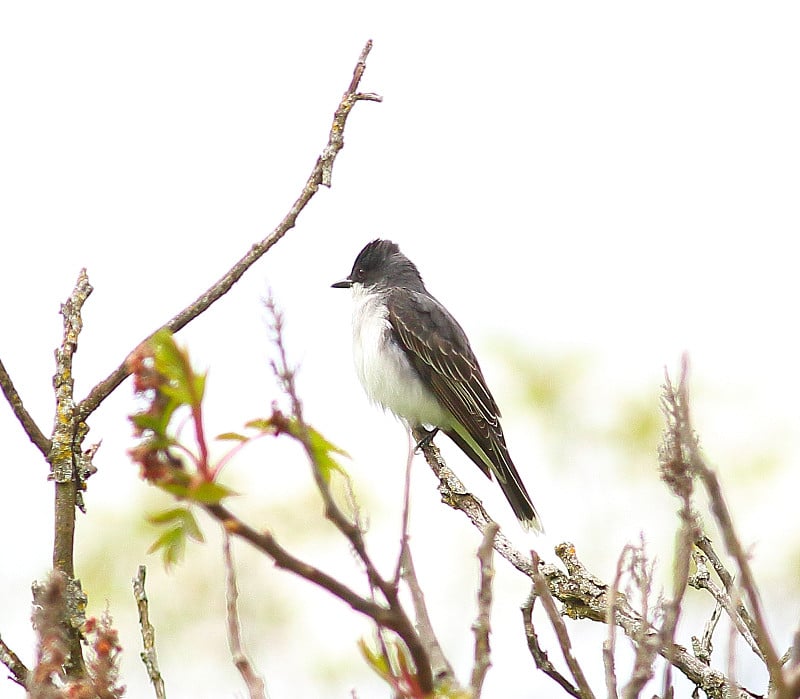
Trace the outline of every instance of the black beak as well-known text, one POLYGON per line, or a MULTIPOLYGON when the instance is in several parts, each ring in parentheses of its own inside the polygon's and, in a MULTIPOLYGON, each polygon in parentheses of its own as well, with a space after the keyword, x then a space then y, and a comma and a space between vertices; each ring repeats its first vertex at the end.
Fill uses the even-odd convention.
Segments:
POLYGON ((331 285, 333 289, 334 288, 351 288, 353 283, 350 279, 344 279, 331 285))

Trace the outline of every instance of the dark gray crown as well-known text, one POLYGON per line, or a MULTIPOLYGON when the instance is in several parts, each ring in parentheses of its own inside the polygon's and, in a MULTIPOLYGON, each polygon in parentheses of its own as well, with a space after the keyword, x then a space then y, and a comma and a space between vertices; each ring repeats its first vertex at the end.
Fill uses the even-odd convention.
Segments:
POLYGON ((422 279, 416 267, 400 250, 397 244, 389 240, 376 239, 367 244, 358 255, 353 266, 349 279, 367 286, 397 286, 413 288, 420 288, 423 284, 422 279))

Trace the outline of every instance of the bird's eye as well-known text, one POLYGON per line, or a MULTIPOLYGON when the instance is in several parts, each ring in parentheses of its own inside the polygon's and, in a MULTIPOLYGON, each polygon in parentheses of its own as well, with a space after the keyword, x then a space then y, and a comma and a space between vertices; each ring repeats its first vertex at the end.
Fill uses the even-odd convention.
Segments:
POLYGON ((356 280, 357 279, 363 279, 365 275, 365 271, 364 268, 358 268, 355 273, 356 280))

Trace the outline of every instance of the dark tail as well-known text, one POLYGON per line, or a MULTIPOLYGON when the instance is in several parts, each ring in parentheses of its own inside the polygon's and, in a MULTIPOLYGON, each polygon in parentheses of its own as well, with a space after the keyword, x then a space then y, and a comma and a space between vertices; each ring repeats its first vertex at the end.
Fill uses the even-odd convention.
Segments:
POLYGON ((493 472, 497 478, 499 484, 515 515, 526 530, 532 529, 537 532, 543 533, 544 529, 540 518, 516 468, 506 451, 504 463, 487 465, 482 457, 457 433, 453 429, 445 432, 482 471, 490 480, 493 472))

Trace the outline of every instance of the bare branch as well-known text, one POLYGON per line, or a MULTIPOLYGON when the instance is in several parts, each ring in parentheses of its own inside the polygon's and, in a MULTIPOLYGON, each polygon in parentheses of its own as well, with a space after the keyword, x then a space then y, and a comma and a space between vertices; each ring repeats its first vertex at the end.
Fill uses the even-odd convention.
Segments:
POLYGON ((410 547, 408 533, 410 506, 410 490, 411 470, 416 446, 413 440, 413 435, 408 432, 409 448, 405 474, 404 491, 400 544, 400 551, 393 580, 394 588, 398 586, 400 579, 404 582, 411 596, 415 617, 415 627, 420 640, 427 652, 436 681, 452 686, 457 684, 455 674, 439 643, 427 610, 424 594, 417 578, 410 547))
POLYGON ((42 432, 25 407, 8 373, 0 359, 0 387, 15 415, 31 441, 40 451, 47 459, 50 452, 51 446, 51 442, 42 432))
MULTIPOLYGON (((483 536, 489 523, 494 525, 494 521, 488 514, 480 501, 475 496, 468 492, 463 484, 445 462, 437 446, 430 440, 424 440, 426 433, 415 429, 413 433, 416 442, 420 444, 427 463, 439 480, 439 490, 443 502, 455 509, 462 511, 483 536)), ((529 559, 515 548, 499 529, 494 540, 494 550, 526 576, 531 577, 533 571, 529 559)))
POLYGON ((364 614, 391 629, 393 622, 386 608, 360 596, 348 587, 317 568, 298 559, 281 546, 269 531, 259 532, 239 519, 223 505, 204 505, 207 511, 224 526, 228 532, 245 540, 258 550, 272 558, 277 567, 287 570, 327 590, 357 611, 364 614))
POLYGON ((702 481, 710 501, 711 509, 720 529, 727 551, 736 562, 740 572, 742 587, 749 603, 753 617, 753 637, 765 660, 771 683, 775 689, 777 696, 784 697, 786 690, 785 683, 779 659, 770 639, 766 626, 760 598, 747 556, 735 530, 730 512, 724 499, 717 474, 707 465, 700 451, 690 418, 688 387, 688 358, 685 354, 682 359, 681 371, 677 390, 673 388, 667 378, 667 401, 674 416, 677 431, 681 434, 681 441, 685 456, 693 471, 702 481))
MULTIPOLYGON (((742 602, 734 583, 734 577, 727 569, 713 547, 712 542, 707 536, 703 535, 695 542, 695 546, 700 550, 711 564, 735 608, 735 614, 745 626, 749 633, 746 637, 742 631, 743 638, 752 646, 755 641, 755 623, 750 613, 742 602)), ((763 658, 763 653, 759 649, 754 651, 759 657, 763 658)), ((694 561, 700 560, 696 556, 694 561)))
POLYGON ((756 655, 763 661, 764 657, 753 636, 750 629, 739 613, 739 609, 745 609, 739 600, 734 601, 727 592, 721 589, 711 580, 706 564, 706 558, 700 551, 694 551, 693 556, 697 566, 697 572, 689 578, 689 585, 696 589, 706 590, 714 599, 717 605, 725 610, 737 630, 756 655))
POLYGON ((321 158, 322 169, 320 175, 319 183, 330 188, 331 184, 333 162, 337 154, 344 147, 344 124, 349 113, 357 100, 381 102, 383 98, 373 93, 358 93, 357 89, 366 67, 366 60, 372 48, 372 40, 366 43, 357 62, 351 82, 347 90, 344 94, 334 117, 334 124, 331 130, 329 142, 325 149, 321 158))
MULTIPOLYGON (((672 648, 672 639, 668 640, 669 646, 664 645, 663 636, 654 631, 655 622, 661 612, 660 608, 651 609, 650 600, 652 592, 653 564, 647 560, 643 535, 636 546, 628 546, 627 565, 626 571, 628 579, 626 590, 628 598, 638 597, 640 603, 638 612, 644 623, 640 625, 633 639, 635 646, 634 664, 630 679, 622 689, 622 699, 636 699, 654 674, 654 660, 660 648, 672 648)), ((664 697, 670 696, 671 688, 671 676, 668 671, 665 675, 665 684, 664 697)), ((672 668, 671 660, 666 667, 672 668)))
POLYGON ((269 531, 259 532, 240 520, 221 504, 204 505, 206 510, 222 524, 228 532, 243 539, 260 551, 268 555, 278 567, 288 570, 305 579, 325 589, 357 611, 372 619, 379 626, 387 628, 398 634, 407 645, 417 667, 421 686, 427 685, 427 692, 432 688, 433 682, 429 660, 425 651, 415 633, 413 626, 399 605, 399 599, 395 606, 386 607, 359 595, 347 586, 321 570, 295 557, 280 545, 269 531))
POLYGON ((273 299, 269 298, 264 302, 272 318, 272 338, 279 356, 272 364, 275 373, 291 403, 293 416, 299 428, 299 437, 312 468, 312 475, 323 500, 325 517, 346 537, 363 564, 370 586, 380 591, 388 605, 393 625, 382 624, 377 617, 370 615, 377 623, 393 630, 403 639, 413 659, 418 675, 419 684, 426 693, 433 689, 431 661, 426 648, 417 634, 400 601, 396 581, 386 579, 381 576, 368 553, 362 530, 358 521, 353 521, 344 514, 332 495, 328 481, 324 475, 308 427, 303 418, 302 404, 296 391, 294 370, 289 366, 283 340, 283 318, 273 299))
MULTIPOLYGON (((330 186, 332 168, 337 155, 344 145, 343 136, 347 118, 357 100, 381 101, 380 97, 371 93, 363 94, 357 92, 366 64, 366 60, 372 48, 372 42, 368 40, 360 55, 354 71, 353 77, 336 110, 326 146, 319 157, 300 194, 284 218, 268 236, 256 244, 227 272, 191 304, 162 326, 175 333, 202 313, 229 291, 251 266, 267 252, 290 230, 295 226, 298 216, 316 193, 321 185, 330 186)), ((84 421, 101 403, 130 373, 124 360, 110 375, 95 386, 78 406, 80 416, 84 421)))
POLYGON ((608 699, 618 699, 618 690, 615 666, 616 634, 617 599, 620 593, 620 583, 626 560, 632 547, 629 543, 624 547, 620 554, 615 571, 615 575, 608 599, 608 605, 606 617, 606 623, 608 627, 608 638, 604 641, 602 652, 607 693, 608 699))
POLYGON ((69 640, 69 656, 66 670, 68 678, 84 677, 85 671, 79 628, 84 618, 80 597, 85 601, 78 582, 74 577, 74 539, 76 508, 80 504, 79 488, 81 477, 77 469, 77 455, 82 453, 81 445, 88 429, 77 413, 73 395, 73 359, 78 347, 78 338, 82 328, 82 307, 93 290, 85 269, 81 269, 73 291, 61 308, 64 329, 62 343, 56 350, 56 372, 52 380, 56 395, 56 411, 51 446, 48 458, 51 468, 51 477, 55 485, 53 568, 64 575, 69 583, 66 588, 68 609, 81 610, 79 621, 73 621, 67 629, 69 640))
POLYGON ((492 557, 494 539, 499 529, 497 523, 491 523, 486 529, 483 539, 478 549, 477 555, 480 565, 480 580, 478 596, 478 614, 473 626, 475 637, 474 663, 470 683, 473 698, 477 699, 481 696, 484 679, 491 664, 489 635, 491 630, 490 619, 490 612, 492 601, 492 585, 494 577, 494 571, 492 557))
POLYGON ((564 658, 575 681, 582 699, 594 699, 594 695, 576 658, 573 653, 570 639, 565 624, 559 613, 547 582, 539 569, 540 560, 536 551, 531 552, 533 571, 534 593, 541 599, 544 608, 556 634, 564 658))
POLYGON ((155 630, 149 619, 149 604, 145 589, 146 567, 140 564, 137 575, 133 580, 133 590, 138 609, 139 621, 144 650, 140 654, 155 692, 157 699, 166 699, 164 682, 159 668, 155 644, 155 630))
POLYGON ((405 473, 403 497, 403 507, 401 519, 400 556, 399 554, 394 577, 394 586, 398 585, 404 563, 404 554, 407 550, 408 546, 408 533, 410 509, 410 492, 411 472, 415 450, 415 444, 413 440, 413 434, 408 430, 408 435, 409 445, 405 473))
POLYGON ((306 452, 318 490, 323 498, 325 516, 347 538, 364 565, 370 584, 380 590, 387 600, 397 597, 397 585, 392 581, 384 580, 378 572, 367 550, 359 522, 347 517, 335 501, 327 481, 318 465, 318 458, 311 443, 308 427, 304 420, 302 404, 296 391, 294 370, 289 364, 283 340, 283 316, 271 296, 264 301, 271 318, 271 336, 279 357, 271 363, 274 372, 291 403, 292 413, 300 428, 300 440, 306 452))
MULTIPOLYGON (((672 648, 683 601, 687 588, 693 544, 702 535, 702 528, 693 504, 694 480, 687 453, 697 442, 696 436, 684 423, 682 409, 667 375, 665 380, 662 408, 666 418, 667 428, 658 451, 661 476, 669 488, 682 502, 678 512, 679 526, 673 564, 673 593, 671 598, 664 603, 664 620, 660 633, 662 648, 672 648)), ((662 695, 667 696, 672 684, 672 662, 665 665, 662 695)))
POLYGON ((426 648, 431 664, 432 670, 437 680, 443 680, 451 685, 456 683, 455 674, 442 649, 434 630, 428 613, 424 595, 416 575, 410 548, 406 541, 401 552, 401 577, 410 592, 415 615, 415 626, 421 642, 426 648))
POLYGON ((792 645, 787 651, 781 661, 787 663, 786 670, 788 696, 792 697, 796 697, 800 696, 800 631, 797 631, 794 636, 792 645))
POLYGON ((0 663, 6 666, 11 673, 10 679, 24 688, 26 687, 29 674, 29 670, 16 654, 7 645, 0 635, 0 663))
POLYGON ((558 671, 549 659, 547 652, 543 650, 539 644, 532 620, 532 613, 537 597, 533 589, 525 604, 521 607, 524 629, 528 647, 537 668, 546 674, 563 688, 571 696, 581 699, 580 691, 566 678, 558 671))
MULTIPOLYGON (((556 547, 556 553, 568 570, 566 576, 558 567, 543 563, 540 568, 554 597, 565 604, 565 613, 573 618, 588 618, 598 622, 605 622, 608 608, 608 586, 588 571, 578 559, 573 544, 565 542, 556 547)), ((443 502, 465 514, 474 526, 482 532, 491 520, 478 499, 471 494, 445 463, 437 447, 431 442, 422 445, 423 453, 429 466, 440 481, 439 487, 443 502)), ((749 699, 753 696, 745 688, 735 687, 736 694, 729 695, 725 675, 704 664, 679 645, 669 649, 671 663, 695 684, 699 686, 711 697, 724 697, 733 696, 749 699)), ((494 549, 518 570, 530 578, 533 574, 529 559, 521 554, 502 533, 497 534, 494 549)), ((623 596, 617 603, 615 622, 629 638, 634 638, 644 622, 623 596)), ((667 650, 661 648, 658 653, 666 658, 667 650)), ((425 435, 414 433, 420 441, 425 435)))
POLYGON ((709 666, 713 647, 712 638, 721 614, 722 609, 722 605, 717 602, 708 621, 704 627, 703 634, 699 640, 696 636, 692 636, 692 649, 696 657, 709 666))
POLYGON ((226 573, 226 610, 229 646, 234 664, 240 673, 247 689, 251 699, 266 699, 266 695, 264 682, 253 667, 243 648, 237 607, 238 601, 238 591, 234 563, 230 543, 230 536, 223 527, 223 556, 226 573))

